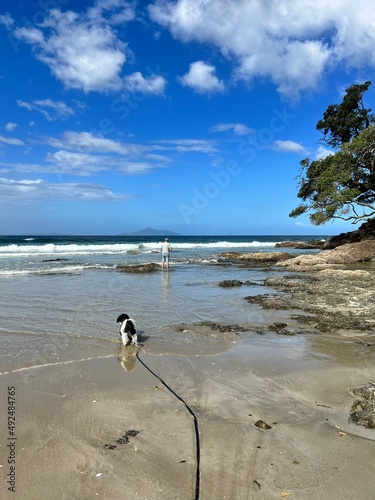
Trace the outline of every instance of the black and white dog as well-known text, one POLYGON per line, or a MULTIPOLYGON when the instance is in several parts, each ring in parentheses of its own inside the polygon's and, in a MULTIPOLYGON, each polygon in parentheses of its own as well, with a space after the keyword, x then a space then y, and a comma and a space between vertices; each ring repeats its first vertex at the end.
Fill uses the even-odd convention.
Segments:
POLYGON ((117 319, 117 323, 121 323, 120 326, 119 333, 122 339, 122 343, 125 347, 132 344, 136 346, 138 345, 138 340, 134 320, 130 318, 127 314, 121 313, 117 319))

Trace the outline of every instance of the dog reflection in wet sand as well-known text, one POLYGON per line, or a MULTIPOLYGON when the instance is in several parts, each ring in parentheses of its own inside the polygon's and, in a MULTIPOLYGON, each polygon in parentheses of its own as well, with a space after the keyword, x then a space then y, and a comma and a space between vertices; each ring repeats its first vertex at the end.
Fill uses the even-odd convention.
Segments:
POLYGON ((138 351, 138 347, 134 346, 125 347, 121 345, 119 357, 117 358, 123 368, 126 372, 132 371, 134 369, 136 362, 136 355, 138 351))

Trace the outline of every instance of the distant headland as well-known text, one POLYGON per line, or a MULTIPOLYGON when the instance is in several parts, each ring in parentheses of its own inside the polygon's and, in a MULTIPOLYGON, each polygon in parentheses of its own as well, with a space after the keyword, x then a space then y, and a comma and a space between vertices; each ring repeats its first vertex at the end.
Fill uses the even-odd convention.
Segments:
POLYGON ((150 227, 134 232, 130 233, 122 233, 123 235, 134 236, 179 236, 179 234, 174 232, 162 229, 154 229, 150 227))

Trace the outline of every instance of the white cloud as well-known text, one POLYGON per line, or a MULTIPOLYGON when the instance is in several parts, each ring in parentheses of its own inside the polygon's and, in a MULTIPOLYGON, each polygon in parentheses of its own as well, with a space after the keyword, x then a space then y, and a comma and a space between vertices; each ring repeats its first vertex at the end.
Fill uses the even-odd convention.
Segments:
POLYGON ((136 72, 130 75, 129 75, 124 78, 124 85, 126 89, 130 92, 137 92, 149 94, 161 95, 164 91, 167 83, 164 77, 158 76, 151 76, 148 78, 144 78, 140 72, 136 72))
POLYGON ((146 146, 138 144, 128 143, 107 139, 89 132, 82 132, 66 131, 60 138, 50 137, 45 138, 46 144, 56 149, 56 151, 47 153, 43 161, 37 163, 15 162, 0 162, 1 172, 16 171, 31 174, 41 173, 46 174, 83 176, 96 175, 102 172, 109 172, 130 175, 136 175, 148 173, 155 169, 167 167, 173 162, 173 154, 198 153, 209 155, 217 152, 216 141, 193 139, 159 140, 146 146))
POLYGON ((139 148, 126 144, 94 135, 88 132, 80 132, 66 131, 60 139, 52 137, 48 138, 48 143, 52 146, 56 148, 68 149, 85 152, 113 153, 120 154, 126 154, 130 152, 134 152, 139 148))
POLYGON ((0 136, 0 142, 2 142, 6 144, 17 146, 23 146, 24 144, 24 142, 18 139, 14 138, 7 138, 3 136, 0 136))
POLYGON ((322 146, 319 146, 317 151, 315 155, 315 159, 318 160, 323 159, 330 155, 334 154, 332 151, 327 149, 322 146))
POLYGON ((132 161, 123 157, 93 155, 78 153, 74 153, 62 150, 52 154, 48 154, 46 159, 49 163, 47 166, 43 167, 45 172, 53 172, 61 174, 66 174, 84 176, 94 175, 100 172, 118 172, 129 175, 135 175, 144 174, 161 165, 151 161, 132 161))
POLYGON ((99 172, 106 171, 109 169, 108 165, 107 158, 98 156, 81 153, 74 153, 63 150, 56 151, 58 152, 48 154, 46 159, 49 164, 48 170, 57 172, 60 174, 83 175, 81 176, 94 175, 99 172))
POLYGON ((282 140, 278 140, 274 142, 274 146, 277 150, 285 152, 289 152, 303 155, 308 153, 308 151, 305 147, 300 144, 293 141, 288 140, 286 141, 282 140))
POLYGON ((0 178, 0 204, 8 204, 13 202, 19 204, 37 200, 41 201, 46 200, 62 200, 99 201, 123 201, 130 198, 130 195, 118 194, 113 192, 109 189, 101 185, 90 183, 85 184, 69 183, 52 183, 44 181, 40 179, 32 180, 16 180, 4 178, 0 178))
POLYGON ((94 7, 88 9, 88 16, 93 20, 97 22, 102 22, 106 19, 113 25, 125 23, 135 19, 134 3, 123 0, 97 0, 94 7))
POLYGON ((234 62, 233 78, 250 82, 256 78, 267 78, 274 82, 281 94, 296 98, 302 90, 316 89, 325 72, 330 70, 339 64, 352 68, 359 68, 366 65, 375 68, 375 17, 373 13, 373 3, 366 0, 332 0, 328 2, 324 0, 294 0, 271 0, 267 1, 251 0, 217 0, 210 2, 199 0, 158 0, 148 7, 150 16, 155 21, 169 29, 174 37, 185 42, 196 41, 217 47, 225 57, 234 62))
POLYGON ((139 72, 124 78, 122 74, 127 57, 132 55, 126 43, 120 40, 113 26, 133 20, 136 15, 132 4, 121 0, 97 1, 94 8, 88 9, 86 13, 81 14, 71 11, 62 12, 57 9, 50 10, 45 20, 36 27, 24 27, 14 29, 13 33, 14 37, 30 44, 33 48, 37 59, 47 65, 55 77, 68 89, 78 89, 87 92, 106 92, 128 89, 154 94, 161 94, 166 84, 165 78, 154 74, 145 79, 139 72))
POLYGON ((210 128, 211 133, 212 132, 225 132, 231 130, 237 135, 247 135, 256 133, 256 130, 248 127, 246 125, 239 123, 221 123, 223 124, 218 124, 210 128))
MULTIPOLYGON (((119 171, 127 175, 133 175, 144 174, 148 173, 155 168, 155 164, 145 161, 138 161, 140 162, 132 161, 128 161, 122 160, 118 162, 118 167, 119 171)), ((157 165, 159 167, 163 165, 157 165)))
POLYGON ((17 99, 19 100, 16 100, 17 103, 19 107, 22 107, 29 110, 30 112, 33 108, 32 105, 24 101, 17 99))
POLYGON ((150 161, 144 160, 132 160, 121 157, 94 155, 75 153, 61 150, 55 153, 51 153, 47 154, 45 163, 41 164, 25 163, 12 163, 0 162, 0 167, 3 167, 0 172, 5 173, 10 171, 14 171, 31 174, 40 174, 71 175, 83 177, 94 175, 103 172, 110 172, 114 174, 118 173, 128 175, 138 175, 148 173, 156 168, 162 168, 168 161, 160 161, 161 157, 159 157, 157 162, 150 158, 150 161))
POLYGON ((63 13, 57 10, 52 10, 42 25, 40 29, 32 28, 21 28, 14 31, 14 36, 34 46, 37 58, 48 66, 56 78, 62 82, 68 88, 74 88, 81 89, 86 92, 112 90, 121 88, 120 72, 125 61, 125 45, 117 39, 113 31, 105 25, 91 24, 89 20, 83 20, 76 13, 69 11, 63 13))
MULTIPOLYGON (((162 140, 156 141, 156 144, 160 144, 159 149, 166 150, 173 150, 179 152, 197 152, 207 154, 216 153, 217 149, 214 141, 203 140, 189 139, 178 139, 174 140, 162 140)), ((153 146, 154 150, 158 146, 153 146)))
POLYGON ((13 19, 9 13, 5 13, 4 15, 0 15, 0 24, 3 24, 6 28, 10 29, 13 25, 14 24, 14 20, 13 19))
MULTIPOLYGON (((171 163, 171 158, 152 152, 166 149, 181 150, 176 146, 161 147, 159 143, 145 147, 141 145, 121 142, 94 135, 88 132, 80 132, 66 131, 60 138, 48 137, 45 142, 58 150, 47 154, 43 162, 37 163, 14 163, 0 162, 0 166, 17 171, 27 173, 43 173, 47 174, 84 176, 95 175, 101 172, 115 172, 128 175, 145 174, 156 168, 161 168, 171 163)), ((184 151, 202 151, 204 141, 187 141, 184 151)), ((209 146, 204 145, 205 152, 209 146)))
POLYGON ((43 114, 48 121, 51 121, 59 119, 66 119, 75 114, 74 110, 70 107, 66 105, 63 101, 52 101, 50 98, 42 100, 36 100, 31 103, 26 102, 19 99, 16 101, 19 107, 24 107, 30 111, 35 110, 43 114))
POLYGON ((17 124, 12 122, 8 122, 5 126, 5 130, 8 131, 12 132, 13 131, 17 128, 18 125, 17 124))
POLYGON ((215 76, 215 67, 208 64, 202 61, 197 61, 190 64, 189 72, 178 79, 182 85, 192 88, 196 92, 202 94, 206 93, 210 94, 216 92, 222 92, 225 90, 224 83, 215 76))

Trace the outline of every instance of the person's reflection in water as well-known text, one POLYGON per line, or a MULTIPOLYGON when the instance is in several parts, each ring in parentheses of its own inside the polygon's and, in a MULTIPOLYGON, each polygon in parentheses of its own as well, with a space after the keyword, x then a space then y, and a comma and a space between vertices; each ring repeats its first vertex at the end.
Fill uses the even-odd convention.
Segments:
POLYGON ((120 363, 123 368, 126 372, 131 371, 134 369, 136 362, 136 355, 137 353, 139 348, 135 346, 126 346, 128 347, 121 346, 120 349, 120 353, 117 359, 120 363))
POLYGON ((169 295, 170 291, 170 272, 166 272, 162 273, 162 287, 163 293, 165 296, 169 295))

